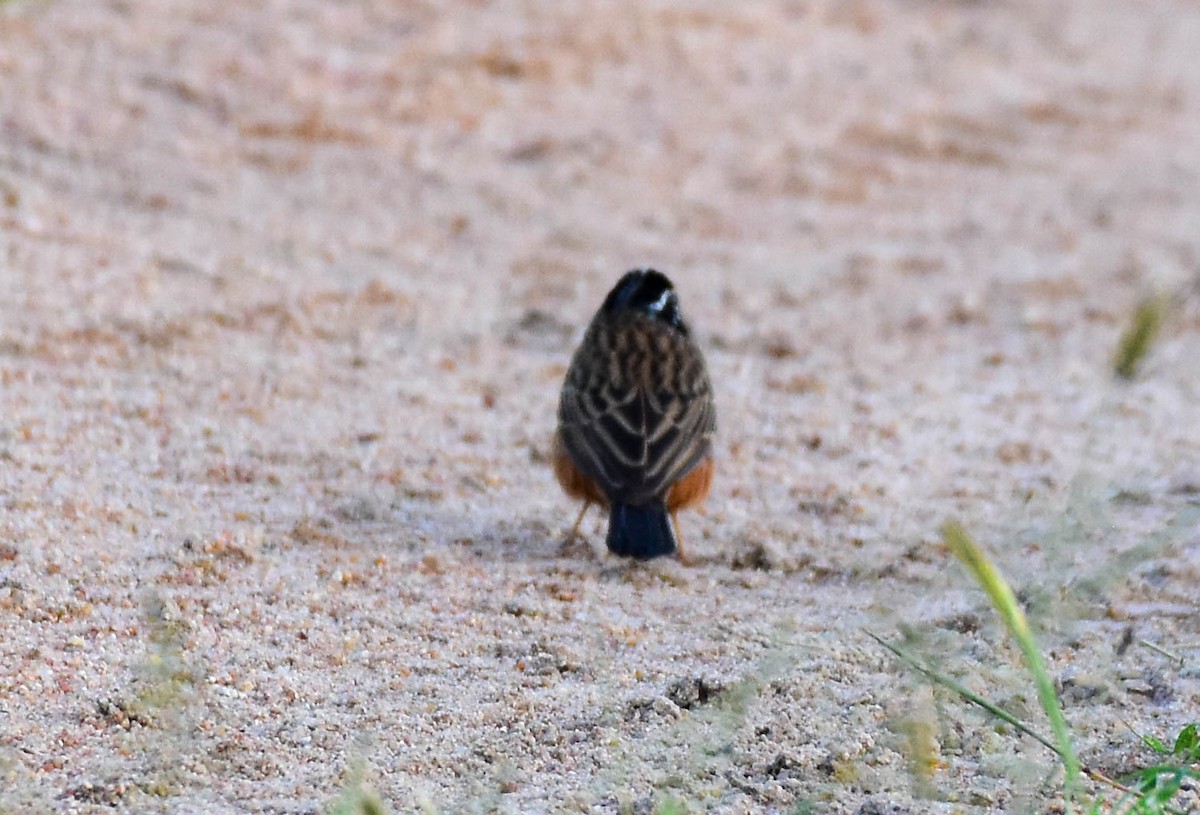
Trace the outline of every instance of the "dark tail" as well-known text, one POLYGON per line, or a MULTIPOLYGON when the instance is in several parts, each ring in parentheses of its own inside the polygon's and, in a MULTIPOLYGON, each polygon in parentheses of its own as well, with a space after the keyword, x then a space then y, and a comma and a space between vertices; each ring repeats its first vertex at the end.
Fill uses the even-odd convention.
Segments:
POLYGON ((657 502, 646 506, 637 506, 625 504, 614 504, 611 510, 607 536, 607 548, 616 555, 644 559, 670 554, 675 551, 676 546, 665 505, 657 502))

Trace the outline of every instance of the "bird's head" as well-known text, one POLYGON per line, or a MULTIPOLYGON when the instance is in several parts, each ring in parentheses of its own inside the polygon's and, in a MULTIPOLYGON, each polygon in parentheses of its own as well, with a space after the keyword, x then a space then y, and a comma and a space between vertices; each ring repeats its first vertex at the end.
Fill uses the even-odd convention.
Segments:
POLYGON ((611 290, 602 307, 601 312, 610 316, 629 311, 642 313, 654 319, 665 323, 684 334, 688 332, 682 317, 676 292, 672 283, 666 276, 653 269, 638 269, 626 273, 611 290))

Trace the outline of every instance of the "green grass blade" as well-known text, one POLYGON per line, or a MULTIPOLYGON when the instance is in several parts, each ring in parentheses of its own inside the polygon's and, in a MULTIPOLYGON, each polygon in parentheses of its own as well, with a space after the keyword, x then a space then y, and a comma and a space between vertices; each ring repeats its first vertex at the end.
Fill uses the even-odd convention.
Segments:
POLYGON ((1113 364, 1116 375, 1127 380, 1133 377, 1140 362, 1148 352, 1160 330, 1166 309, 1166 299, 1161 296, 1151 296, 1142 300, 1135 310, 1132 322, 1120 338, 1113 364))
POLYGON ((1003 577, 958 523, 949 522, 942 529, 943 539, 950 550, 966 567, 987 594, 1020 649, 1037 688, 1040 702, 1052 726, 1059 756, 1065 769, 1064 794, 1069 802, 1077 782, 1080 770, 1080 763, 1075 752, 1068 726, 1052 681, 1046 669, 1032 632, 1015 596, 1003 577))
POLYGON ((1177 737, 1171 753, 1187 763, 1195 763, 1200 762, 1200 723, 1192 723, 1183 728, 1177 737))
POLYGON ((905 663, 937 684, 946 688, 972 703, 986 710, 994 716, 1006 722, 1024 734, 1036 740, 1053 752, 1061 756, 1058 746, 1025 724, 1014 715, 972 691, 952 678, 922 663, 912 654, 896 645, 885 640, 874 632, 864 629, 865 633, 905 663))

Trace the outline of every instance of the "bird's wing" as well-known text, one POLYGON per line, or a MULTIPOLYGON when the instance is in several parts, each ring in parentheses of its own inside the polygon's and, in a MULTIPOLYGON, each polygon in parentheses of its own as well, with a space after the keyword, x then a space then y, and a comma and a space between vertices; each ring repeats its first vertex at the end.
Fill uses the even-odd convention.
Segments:
POLYGON ((643 356, 614 365, 606 356, 629 351, 629 343, 593 343, 593 352, 577 356, 568 373, 559 405, 559 421, 562 440, 576 465, 613 500, 637 503, 660 497, 674 483, 684 476, 710 452, 716 417, 710 383, 699 351, 683 336, 657 337, 658 348, 643 349, 643 356))

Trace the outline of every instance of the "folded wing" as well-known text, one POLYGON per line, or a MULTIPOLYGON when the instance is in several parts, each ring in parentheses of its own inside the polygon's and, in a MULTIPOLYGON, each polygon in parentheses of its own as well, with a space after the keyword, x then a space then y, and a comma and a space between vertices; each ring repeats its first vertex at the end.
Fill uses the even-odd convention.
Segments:
POLYGON ((595 337, 590 346, 593 357, 573 359, 561 397, 559 412, 561 438, 576 465, 599 485, 612 502, 640 504, 662 497, 671 485, 686 475, 710 453, 715 417, 711 387, 701 356, 688 339, 680 335, 628 336, 628 332, 638 328, 625 326, 626 336, 595 337))

